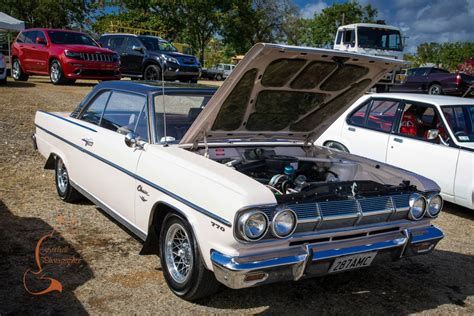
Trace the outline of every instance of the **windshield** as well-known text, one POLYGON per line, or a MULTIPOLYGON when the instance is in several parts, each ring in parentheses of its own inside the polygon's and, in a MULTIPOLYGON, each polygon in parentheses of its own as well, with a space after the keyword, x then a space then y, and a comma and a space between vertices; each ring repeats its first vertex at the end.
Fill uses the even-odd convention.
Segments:
POLYGON ((367 48, 402 51, 403 50, 400 32, 396 30, 380 28, 366 27, 358 27, 358 44, 360 47, 367 48))
POLYGON ((94 46, 98 47, 97 43, 93 39, 87 35, 82 33, 62 31, 48 31, 48 34, 52 43, 56 44, 75 45, 83 45, 94 46))
POLYGON ((454 135, 459 142, 474 142, 474 105, 465 105, 461 106, 444 106, 442 109, 444 115, 454 135))
POLYGON ((147 49, 151 51, 165 51, 176 52, 177 48, 175 47, 170 43, 162 39, 156 37, 152 37, 144 36, 143 37, 139 37, 142 42, 146 48, 147 49))
POLYGON ((179 143, 182 138, 206 105, 210 99, 212 95, 164 95, 156 95, 154 98, 156 125, 156 142, 162 144, 166 143, 175 144, 179 143), (166 123, 166 134, 165 131, 165 121, 166 123))

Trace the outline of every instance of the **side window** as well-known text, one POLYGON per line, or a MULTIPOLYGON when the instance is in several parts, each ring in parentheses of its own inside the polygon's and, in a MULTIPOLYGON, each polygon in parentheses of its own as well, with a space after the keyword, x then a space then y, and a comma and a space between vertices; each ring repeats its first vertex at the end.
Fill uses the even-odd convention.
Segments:
POLYGON ((352 113, 348 120, 348 123, 354 125, 363 126, 365 123, 365 119, 367 111, 368 108, 371 102, 370 100, 360 107, 359 108, 359 109, 352 113))
POLYGON ((147 124, 146 113, 142 113, 146 103, 146 98, 143 96, 114 91, 111 96, 104 112, 100 125, 105 128, 125 135, 129 132, 133 132, 137 131, 143 134, 143 135, 138 134, 143 138, 147 137, 147 133, 142 132, 148 130, 147 124))
POLYGON ((340 44, 341 43, 342 35, 343 32, 342 31, 338 31, 337 34, 336 40, 336 44, 340 44))
POLYGON ((101 117, 105 107, 110 94, 110 93, 111 92, 107 91, 101 93, 93 99, 80 119, 93 124, 99 125, 101 117))
MULTIPOLYGON (((437 130, 440 137, 447 140, 447 131, 438 114, 434 107, 426 104, 406 103, 403 110, 403 114, 398 127, 398 134, 404 135, 422 140, 430 140, 430 131, 437 130)), ((439 137, 433 141, 439 142, 439 137)))
POLYGON ((390 132, 392 128, 393 124, 395 120, 397 110, 399 106, 399 101, 387 100, 374 100, 367 118, 366 126, 369 128, 384 132, 390 132))
MULTIPOLYGON (((47 42, 46 38, 43 32, 42 31, 38 31, 36 35, 36 37, 43 38, 45 42, 47 42)), ((35 41, 36 43, 36 39, 35 37, 35 41)))
POLYGON ((139 47, 143 46, 140 41, 136 38, 132 37, 128 37, 126 46, 128 50, 132 50, 134 45, 135 46, 139 47))
POLYGON ((16 42, 19 43, 24 43, 25 39, 25 33, 27 32, 21 32, 18 36, 16 42))
POLYGON ((37 31, 29 31, 25 33, 25 39, 24 43, 27 44, 34 44, 36 39, 37 31))
POLYGON ((107 47, 111 49, 112 50, 116 50, 122 48, 125 38, 126 37, 118 36, 113 36, 109 39, 107 47))

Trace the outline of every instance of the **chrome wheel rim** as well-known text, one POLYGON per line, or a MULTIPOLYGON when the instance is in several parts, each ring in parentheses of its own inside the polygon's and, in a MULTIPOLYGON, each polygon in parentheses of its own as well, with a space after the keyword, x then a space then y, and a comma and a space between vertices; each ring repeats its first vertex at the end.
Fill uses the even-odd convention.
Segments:
POLYGON ((165 258, 167 269, 175 282, 182 284, 187 280, 191 274, 193 263, 193 256, 189 238, 187 232, 181 224, 173 223, 169 228, 166 234, 165 241, 165 258))
POLYGON ((441 94, 441 90, 439 86, 434 86, 430 88, 430 94, 435 95, 439 95, 441 94))
POLYGON ((145 79, 148 80, 158 80, 160 79, 159 74, 159 72, 153 67, 148 67, 145 71, 145 79))
POLYGON ((16 59, 13 64, 12 71, 12 75, 14 79, 18 80, 20 76, 20 66, 18 61, 16 59))
POLYGON ((58 161, 57 174, 57 179, 58 187, 61 192, 61 193, 65 193, 68 185, 69 184, 69 180, 67 170, 62 160, 61 159, 58 161))
POLYGON ((59 79, 59 75, 60 71, 59 66, 55 61, 51 66, 50 71, 50 77, 53 82, 57 82, 59 79))

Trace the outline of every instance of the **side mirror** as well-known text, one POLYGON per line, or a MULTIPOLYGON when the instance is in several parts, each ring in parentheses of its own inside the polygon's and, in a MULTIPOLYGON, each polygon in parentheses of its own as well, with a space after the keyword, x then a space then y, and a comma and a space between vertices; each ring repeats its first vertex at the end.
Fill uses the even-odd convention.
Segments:
POLYGON ((140 46, 133 45, 132 48, 132 50, 137 51, 143 53, 144 51, 144 47, 140 46))
POLYGON ((427 139, 430 140, 434 140, 438 138, 439 134, 439 130, 437 129, 431 129, 427 131, 427 139))
POLYGON ((42 37, 36 37, 36 40, 35 40, 37 44, 45 45, 46 44, 46 40, 42 37))
POLYGON ((140 140, 137 134, 133 132, 128 132, 125 137, 125 143, 128 147, 132 148, 143 149, 143 144, 140 140))

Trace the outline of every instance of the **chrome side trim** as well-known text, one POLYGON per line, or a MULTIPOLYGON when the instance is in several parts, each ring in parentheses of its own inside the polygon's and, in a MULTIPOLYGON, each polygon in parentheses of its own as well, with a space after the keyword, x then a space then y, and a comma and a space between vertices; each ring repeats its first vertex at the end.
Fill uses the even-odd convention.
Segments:
POLYGON ((108 206, 103 202, 72 181, 70 181, 71 185, 84 196, 109 215, 132 232, 137 236, 144 241, 146 240, 147 234, 131 223, 108 206))
MULTIPOLYGON (((96 130, 89 127, 67 119, 67 118, 59 116, 50 112, 48 112, 43 110, 39 110, 37 111, 57 118, 75 125, 80 127, 84 128, 93 132, 97 132, 96 130)), ((36 126, 38 127, 37 124, 36 126)))

